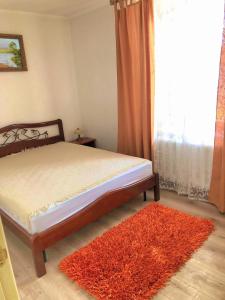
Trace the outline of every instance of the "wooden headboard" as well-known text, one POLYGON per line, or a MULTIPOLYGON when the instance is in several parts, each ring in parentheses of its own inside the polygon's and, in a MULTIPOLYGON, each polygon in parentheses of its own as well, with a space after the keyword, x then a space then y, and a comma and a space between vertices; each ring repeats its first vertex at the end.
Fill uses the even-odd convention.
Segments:
POLYGON ((7 126, 0 129, 0 158, 10 154, 20 152, 26 149, 43 146, 46 145, 56 143, 61 141, 65 141, 62 120, 58 119, 56 120, 39 123, 21 124, 16 124, 7 126), (49 132, 50 128, 54 129, 55 132, 51 137, 49 132))

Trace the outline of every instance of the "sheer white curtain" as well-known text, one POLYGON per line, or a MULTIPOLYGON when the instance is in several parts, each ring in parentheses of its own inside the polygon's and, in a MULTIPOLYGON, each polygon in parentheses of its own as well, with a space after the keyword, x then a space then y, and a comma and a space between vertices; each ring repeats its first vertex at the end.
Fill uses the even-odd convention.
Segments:
POLYGON ((157 0, 155 4, 155 24, 156 70, 155 129, 155 167, 161 178, 161 187, 174 190, 181 194, 187 194, 190 198, 201 199, 206 199, 210 182, 214 136, 218 78, 222 31, 223 27, 223 18, 224 4, 223 0, 157 0))

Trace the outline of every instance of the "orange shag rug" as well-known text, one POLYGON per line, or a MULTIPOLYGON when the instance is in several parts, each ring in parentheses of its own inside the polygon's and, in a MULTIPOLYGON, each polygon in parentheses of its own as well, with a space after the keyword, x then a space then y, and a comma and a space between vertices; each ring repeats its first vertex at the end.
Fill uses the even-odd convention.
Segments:
POLYGON ((157 293, 159 289, 163 287, 168 279, 189 259, 195 250, 199 248, 213 230, 214 227, 211 221, 189 215, 167 207, 157 204, 151 204, 131 217, 111 229, 87 245, 61 261, 59 267, 69 278, 88 291, 91 295, 100 300, 136 300, 149 299, 157 293))

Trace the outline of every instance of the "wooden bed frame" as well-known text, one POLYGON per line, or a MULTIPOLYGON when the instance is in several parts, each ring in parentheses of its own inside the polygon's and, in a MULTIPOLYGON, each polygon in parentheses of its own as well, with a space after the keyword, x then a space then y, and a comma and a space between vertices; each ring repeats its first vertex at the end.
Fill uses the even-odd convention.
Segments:
MULTIPOLYGON (((73 215, 57 224, 39 233, 31 234, 18 224, 2 210, 0 208, 0 214, 4 223, 31 248, 37 276, 40 277, 46 274, 45 262, 46 260, 45 250, 56 243, 56 242, 77 231, 86 225, 98 219, 107 213, 143 192, 145 193, 149 189, 154 188, 154 200, 156 201, 160 200, 159 179, 158 173, 144 179, 131 184, 124 187, 109 191, 97 199, 89 205, 73 215)), ((57 120, 42 123, 22 124, 11 125, 0 129, 0 157, 19 152, 25 149, 42 146, 55 143, 62 141, 65 141, 62 121, 59 119, 57 120), (42 127, 54 126, 58 125, 58 135, 50 138, 47 131, 41 132, 42 127)))

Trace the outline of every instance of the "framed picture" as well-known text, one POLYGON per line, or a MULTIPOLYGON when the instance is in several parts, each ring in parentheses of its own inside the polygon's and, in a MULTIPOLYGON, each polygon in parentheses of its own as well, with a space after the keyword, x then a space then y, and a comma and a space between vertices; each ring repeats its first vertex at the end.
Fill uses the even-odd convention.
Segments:
POLYGON ((23 40, 22 35, 6 34, 1 34, 0 32, 0 72, 11 71, 27 71, 27 67, 25 54, 23 40))

